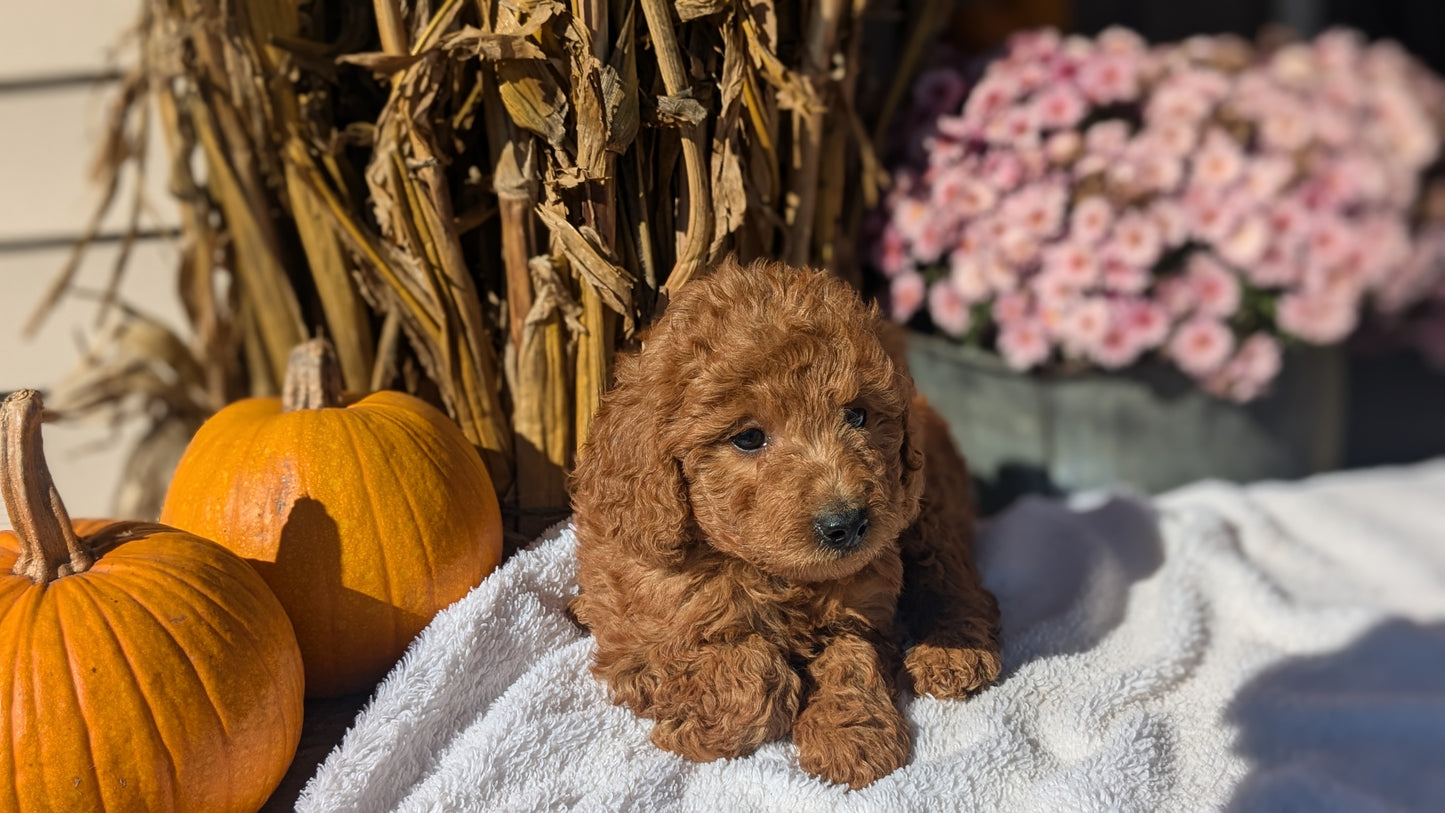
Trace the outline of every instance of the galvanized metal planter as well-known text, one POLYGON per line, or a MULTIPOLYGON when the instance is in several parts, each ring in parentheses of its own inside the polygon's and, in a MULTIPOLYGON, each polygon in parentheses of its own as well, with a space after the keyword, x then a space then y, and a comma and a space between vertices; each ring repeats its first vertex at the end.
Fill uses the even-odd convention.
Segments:
POLYGON ((919 390, 948 421, 955 440, 970 461, 984 512, 993 512, 1025 493, 1061 493, 1100 487, 1127 486, 1154 493, 1200 479, 1217 478, 1238 482, 1297 477, 1334 468, 1342 462, 1347 368, 1342 350, 1290 350, 1271 394, 1244 405, 1207 395, 1177 370, 1160 363, 1141 364, 1122 372, 1051 376, 1016 373, 995 356, 936 336, 910 333, 909 362, 919 390))

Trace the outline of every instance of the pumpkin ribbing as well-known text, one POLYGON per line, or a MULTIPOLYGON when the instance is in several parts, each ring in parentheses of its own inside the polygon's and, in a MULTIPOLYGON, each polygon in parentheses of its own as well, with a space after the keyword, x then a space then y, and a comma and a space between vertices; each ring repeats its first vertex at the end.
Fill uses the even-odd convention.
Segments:
POLYGON ((500 511, 480 457, 451 420, 427 403, 404 393, 385 391, 349 400, 339 394, 328 343, 316 339, 293 352, 284 399, 256 398, 235 402, 213 416, 196 434, 177 467, 162 512, 162 521, 217 540, 252 563, 290 613, 306 664, 308 696, 328 697, 371 689, 436 613, 462 596, 499 562, 501 550, 500 511))

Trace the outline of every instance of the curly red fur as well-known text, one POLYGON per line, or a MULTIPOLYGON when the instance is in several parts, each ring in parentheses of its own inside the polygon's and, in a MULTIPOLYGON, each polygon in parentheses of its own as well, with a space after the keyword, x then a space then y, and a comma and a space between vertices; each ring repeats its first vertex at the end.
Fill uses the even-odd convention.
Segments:
POLYGON ((825 273, 760 262, 746 267, 727 260, 710 277, 684 287, 637 353, 619 361, 616 385, 604 400, 572 480, 581 592, 571 608, 597 639, 594 669, 617 701, 654 721, 653 742, 696 761, 738 756, 791 732, 803 768, 825 779, 861 788, 907 762, 910 732, 894 702, 900 667, 918 693, 960 699, 994 682, 1000 668, 997 604, 981 584, 971 554, 973 520, 965 463, 952 446, 943 423, 916 395, 893 330, 849 286, 825 273), (841 507, 867 513, 857 546, 842 551, 824 544, 817 523, 841 507), (763 432, 767 444, 749 452, 731 441, 750 428, 763 432), (861 428, 846 421, 845 410, 864 410, 861 428))

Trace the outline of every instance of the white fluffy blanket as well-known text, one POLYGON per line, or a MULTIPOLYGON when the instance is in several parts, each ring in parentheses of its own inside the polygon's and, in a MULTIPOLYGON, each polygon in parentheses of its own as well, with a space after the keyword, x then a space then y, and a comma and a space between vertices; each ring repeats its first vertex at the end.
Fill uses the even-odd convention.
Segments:
POLYGON ((1246 487, 1204 482, 1149 501, 1121 496, 1064 502, 1026 500, 987 526, 978 550, 986 582, 1000 599, 1007 641, 1001 683, 968 702, 905 698, 902 704, 914 730, 915 752, 907 767, 856 793, 802 773, 790 743, 771 743, 748 758, 697 765, 654 748, 648 740, 649 723, 608 702, 604 689, 586 670, 593 643, 563 613, 574 591, 573 536, 565 526, 544 536, 433 621, 380 688, 302 794, 299 810, 925 810, 1333 810, 1438 809, 1445 800, 1445 460, 1429 464, 1246 487))

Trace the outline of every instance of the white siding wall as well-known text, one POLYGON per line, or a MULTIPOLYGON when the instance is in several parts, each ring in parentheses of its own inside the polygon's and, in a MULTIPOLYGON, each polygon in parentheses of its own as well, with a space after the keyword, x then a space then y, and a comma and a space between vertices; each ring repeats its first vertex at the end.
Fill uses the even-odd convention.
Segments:
MULTIPOLYGON (((21 329, 67 257, 66 243, 82 232, 100 192, 90 181, 90 170, 116 84, 96 77, 113 76, 129 56, 122 44, 138 7, 134 0, 51 0, 45 3, 7 2, 0 31, 0 393, 22 387, 50 388, 73 367, 85 342, 95 334, 95 304, 77 299, 66 300, 33 339, 23 339, 21 329)), ((108 512, 121 464, 136 438, 138 426, 47 425, 45 437, 51 469, 73 516, 104 516, 108 512)), ((122 291, 125 298, 178 327, 185 325, 173 291, 176 253, 167 240, 149 239, 136 246, 122 291)), ((146 186, 152 209, 142 226, 159 231, 175 225, 175 210, 165 195, 165 159, 157 138, 146 186)), ((80 272, 79 286, 94 289, 103 285, 118 247, 113 242, 94 248, 80 272)), ((122 221, 119 211, 106 221, 106 233, 116 235, 122 221)))

